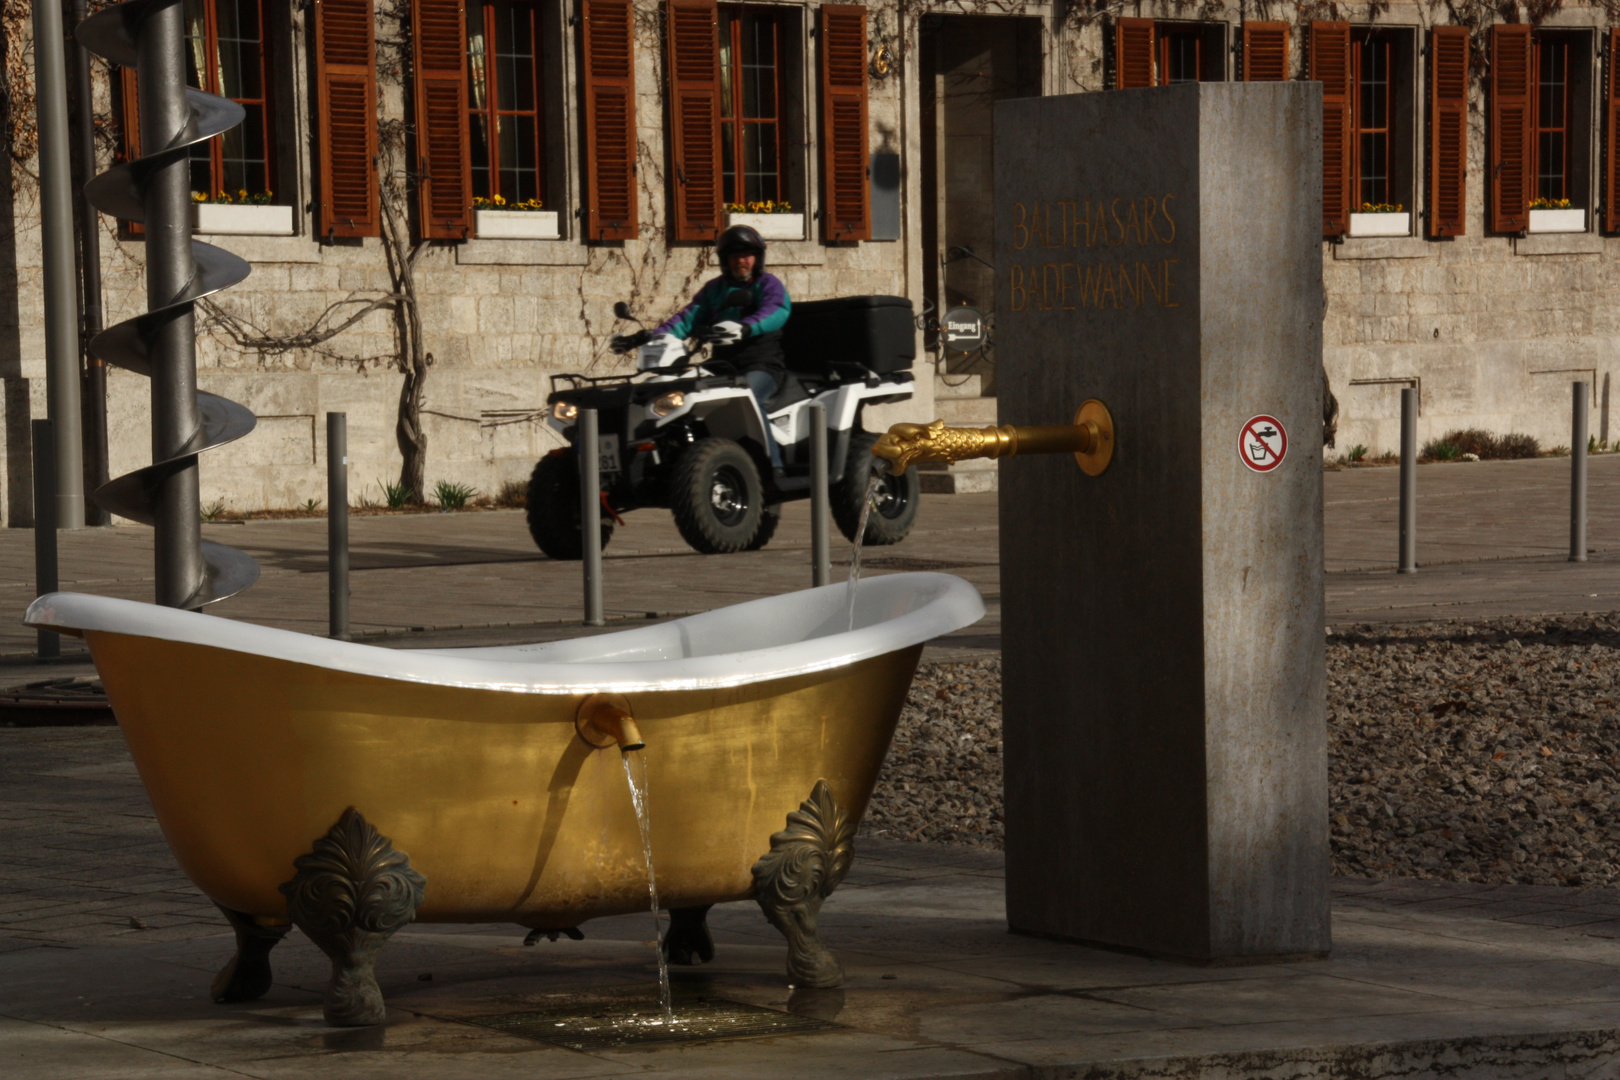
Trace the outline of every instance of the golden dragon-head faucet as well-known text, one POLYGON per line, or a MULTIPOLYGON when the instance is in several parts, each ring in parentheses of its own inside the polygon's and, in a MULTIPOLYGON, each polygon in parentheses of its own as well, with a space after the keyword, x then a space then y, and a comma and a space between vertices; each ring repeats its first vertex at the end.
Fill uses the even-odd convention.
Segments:
POLYGON ((1092 398, 1081 405, 1071 425, 1018 426, 1010 425, 969 428, 948 428, 942 419, 929 424, 897 423, 874 444, 873 454, 887 461, 890 474, 899 475, 918 462, 950 464, 974 458, 1000 458, 1022 454, 1073 453, 1082 470, 1095 477, 1109 466, 1114 451, 1115 431, 1111 413, 1101 401, 1092 398))

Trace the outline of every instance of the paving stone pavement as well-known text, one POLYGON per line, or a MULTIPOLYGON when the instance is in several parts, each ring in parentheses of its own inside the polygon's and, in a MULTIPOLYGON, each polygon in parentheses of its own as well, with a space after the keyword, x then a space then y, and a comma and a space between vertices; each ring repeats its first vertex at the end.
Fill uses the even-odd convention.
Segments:
MULTIPOLYGON (((711 919, 722 956, 711 966, 677 973, 677 990, 830 1019, 828 1031, 751 1041, 584 1053, 502 1034, 465 1022, 481 1014, 572 1006, 649 993, 649 919, 627 917, 587 923, 588 940, 523 949, 519 928, 412 926, 386 949, 379 968, 392 1017, 384 1029, 325 1029, 318 1014, 326 961, 298 934, 276 950, 277 985, 257 1004, 213 1006, 206 983, 230 952, 222 918, 176 868, 116 728, 0 728, 0 1077, 657 1076, 1131 1077, 1208 1076, 1596 1076, 1620 1072, 1620 891, 1343 879, 1334 882, 1335 952, 1329 961, 1251 968, 1199 968, 1012 936, 1005 929, 998 853, 862 839, 851 876, 822 912, 823 931, 849 974, 841 992, 790 991, 781 975, 783 944, 751 905, 727 905, 711 919)), ((1330 620, 1345 622, 1620 608, 1620 499, 1620 462, 1593 460, 1592 562, 1566 563, 1567 461, 1421 468, 1424 571, 1394 576, 1393 469, 1326 474, 1330 620)), ((579 568, 537 556, 515 512, 354 519, 355 628, 394 646, 492 643, 578 634, 579 568)), ((698 557, 684 549, 666 516, 644 511, 616 536, 607 561, 609 613, 618 627, 807 585, 807 516, 799 503, 768 550, 736 557, 698 557)), ((1000 647, 995 496, 927 498, 916 534, 899 547, 867 553, 869 573, 933 567, 966 576, 987 596, 991 618, 929 648, 933 660, 979 655, 1000 647)), ((325 630, 324 520, 210 526, 210 534, 250 550, 267 568, 263 581, 217 613, 321 634, 325 630)), ((63 536, 64 586, 145 600, 150 594, 150 532, 123 527, 63 536)), ((0 601, 19 611, 31 594, 31 536, 0 532, 0 601)), ((30 663, 31 630, 0 627, 0 683, 88 665, 30 663)))

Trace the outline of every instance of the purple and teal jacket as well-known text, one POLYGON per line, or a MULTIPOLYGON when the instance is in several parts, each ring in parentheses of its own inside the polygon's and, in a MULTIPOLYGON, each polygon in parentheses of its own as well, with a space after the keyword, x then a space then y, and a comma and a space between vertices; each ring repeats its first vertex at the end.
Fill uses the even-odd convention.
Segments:
POLYGON ((657 328, 657 332, 671 334, 684 339, 695 329, 726 321, 736 321, 744 327, 744 340, 736 345, 716 347, 713 354, 715 359, 732 363, 739 372, 757 368, 769 371, 780 385, 785 371, 781 343, 782 331, 791 313, 791 302, 785 287, 778 277, 760 270, 749 282, 740 282, 723 273, 707 282, 687 306, 657 328), (728 292, 738 288, 748 290, 752 297, 752 304, 724 306, 728 292))

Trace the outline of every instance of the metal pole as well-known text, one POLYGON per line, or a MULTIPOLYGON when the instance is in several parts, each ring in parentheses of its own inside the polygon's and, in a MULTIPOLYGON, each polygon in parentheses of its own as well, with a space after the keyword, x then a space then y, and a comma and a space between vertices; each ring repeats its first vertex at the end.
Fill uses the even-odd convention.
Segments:
POLYGON ((350 597, 349 530, 347 482, 346 413, 327 412, 327 486, 329 566, 329 636, 334 639, 349 640, 349 601, 350 597))
POLYGON ((808 406, 810 433, 811 477, 811 537, 812 583, 817 587, 829 584, 831 576, 828 516, 829 508, 828 445, 825 405, 818 402, 808 406))
POLYGON ((1574 381, 1573 386, 1571 465, 1570 541, 1569 562, 1587 562, 1586 526, 1589 402, 1590 385, 1583 381, 1574 381))
MULTIPOLYGON (((56 466, 54 456, 52 420, 39 418, 31 423, 34 473, 36 595, 43 595, 58 590, 59 584, 57 533, 56 466)), ((52 658, 60 655, 60 636, 53 631, 42 629, 38 631, 37 653, 40 658, 52 658)))
POLYGON ((45 314, 47 413, 52 422, 56 471, 56 517, 62 528, 77 529, 84 527, 83 462, 80 434, 80 355, 72 191, 65 63, 65 44, 61 0, 33 0, 35 84, 40 186, 41 237, 45 314))
POLYGON ((1401 390, 1401 428, 1399 530, 1399 573, 1408 574, 1417 572, 1415 557, 1416 545, 1416 480, 1418 391, 1414 387, 1401 390))
MULTIPOLYGON (((79 196, 75 201, 79 241, 80 268, 81 344, 86 345, 103 329, 101 283, 99 213, 83 193, 83 186, 95 175, 94 108, 91 53, 81 45, 74 44, 74 183, 79 196)), ((85 348, 81 407, 84 445, 83 485, 92 494, 109 480, 106 416, 106 364, 85 348)), ((88 525, 103 526, 111 524, 110 515, 91 498, 85 503, 85 520, 88 525)), ((71 18, 75 24, 84 21, 88 11, 87 0, 71 0, 71 18)))
POLYGON ((584 580, 584 626, 603 626, 602 569, 600 534, 601 502, 598 412, 594 409, 581 409, 578 420, 577 450, 580 465, 581 531, 582 557, 584 580))
MULTIPOLYGON (((187 126, 184 7, 181 0, 154 0, 137 34, 139 121, 143 157, 158 157, 187 126)), ((190 233, 190 161, 187 155, 171 154, 148 174, 144 189, 148 309, 155 310, 172 305, 195 276, 190 233)), ((150 343, 153 461, 165 461, 184 455, 200 428, 195 365, 194 309, 188 304, 174 309, 153 331, 150 343)), ((198 467, 194 457, 164 478, 154 493, 156 599, 159 604, 178 607, 186 603, 201 586, 204 575, 200 531, 198 467)))

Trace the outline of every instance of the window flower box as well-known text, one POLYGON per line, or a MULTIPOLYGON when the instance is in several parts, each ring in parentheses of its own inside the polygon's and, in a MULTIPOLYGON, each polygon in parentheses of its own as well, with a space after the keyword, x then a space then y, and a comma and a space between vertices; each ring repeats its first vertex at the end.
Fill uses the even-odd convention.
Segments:
POLYGON ((558 212, 554 211, 527 211, 476 209, 474 213, 474 234, 479 239, 532 239, 539 240, 558 239, 560 235, 558 212))
POLYGON ((1410 212, 1391 212, 1367 213, 1351 212, 1348 233, 1349 237, 1387 237, 1396 236, 1403 237, 1411 234, 1410 212))
POLYGON ((734 213, 728 213, 728 226, 746 225, 755 229, 764 240, 802 240, 805 235, 805 216, 801 213, 734 213))
POLYGON ((1528 232, 1533 233, 1582 233, 1586 231, 1585 210, 1577 208, 1570 209, 1530 209, 1528 232))
POLYGON ((215 203, 192 203, 191 208, 193 229, 196 233, 219 235, 291 236, 294 232, 293 208, 289 206, 215 203))

